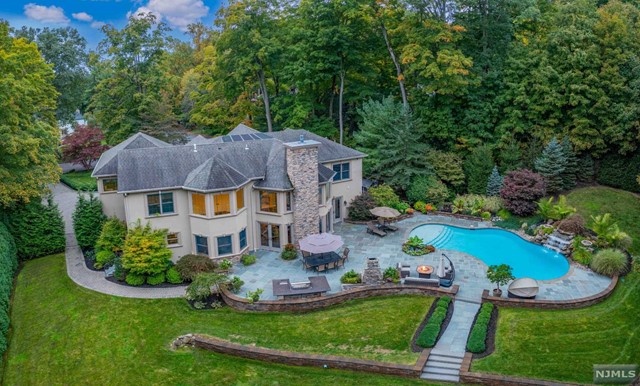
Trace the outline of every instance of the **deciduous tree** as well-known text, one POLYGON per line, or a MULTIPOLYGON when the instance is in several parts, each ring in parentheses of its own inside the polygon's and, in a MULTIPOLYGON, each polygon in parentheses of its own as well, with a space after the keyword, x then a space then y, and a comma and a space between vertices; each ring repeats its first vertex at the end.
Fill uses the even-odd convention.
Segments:
POLYGON ((91 169, 92 162, 99 158, 101 154, 109 148, 108 146, 103 144, 104 136, 99 128, 91 124, 81 125, 76 126, 73 132, 65 137, 62 142, 62 148, 63 158, 69 162, 80 165, 87 170, 91 169))

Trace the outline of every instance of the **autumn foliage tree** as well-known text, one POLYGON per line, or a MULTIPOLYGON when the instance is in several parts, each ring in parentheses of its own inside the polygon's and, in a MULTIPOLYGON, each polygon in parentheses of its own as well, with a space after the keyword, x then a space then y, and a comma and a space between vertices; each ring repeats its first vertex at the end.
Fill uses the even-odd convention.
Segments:
POLYGON ((546 192, 546 186, 544 177, 529 170, 524 169, 510 172, 504 177, 502 189, 500 191, 500 195, 503 199, 505 208, 511 212, 519 216, 525 216, 533 214, 537 209, 536 201, 545 196, 546 192))
POLYGON ((62 144, 62 150, 64 159, 75 164, 82 165, 83 168, 90 169, 92 162, 98 159, 103 152, 109 148, 108 146, 103 144, 104 136, 101 130, 91 124, 79 125, 75 128, 74 132, 65 137, 62 144))

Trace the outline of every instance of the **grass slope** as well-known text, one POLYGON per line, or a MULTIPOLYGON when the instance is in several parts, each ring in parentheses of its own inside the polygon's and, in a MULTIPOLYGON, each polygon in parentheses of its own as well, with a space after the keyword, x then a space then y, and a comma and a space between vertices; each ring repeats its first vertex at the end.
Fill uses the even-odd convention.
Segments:
POLYGON ((321 311, 303 314, 240 313, 227 308, 214 311, 194 311, 181 299, 144 300, 120 298, 99 294, 79 287, 66 276, 63 255, 55 255, 27 262, 17 278, 12 312, 13 330, 5 370, 4 385, 56 384, 236 384, 240 383, 259 384, 419 384, 410 380, 348 372, 281 366, 234 358, 203 351, 186 349, 175 352, 169 349, 170 342, 179 335, 192 332, 204 333, 247 344, 312 353, 323 353, 413 364, 419 355, 410 351, 410 339, 433 300, 429 298, 414 296, 379 298, 353 302, 321 311))
POLYGON ((640 254, 640 198, 638 195, 625 191, 607 187, 598 186, 577 189, 568 194, 567 198, 570 205, 576 207, 578 213, 583 216, 588 224, 591 215, 596 215, 606 213, 611 213, 614 219, 618 221, 620 229, 628 233, 633 238, 633 244, 629 251, 635 255, 640 254))
POLYGON ((97 191, 97 183, 95 178, 91 177, 92 171, 83 171, 75 172, 76 171, 62 174, 60 179, 61 181, 75 190, 84 191, 97 191))
POLYGON ((600 304, 582 309, 566 311, 532 310, 501 307, 499 317, 495 353, 489 356, 473 362, 472 371, 478 371, 573 382, 592 383, 592 364, 627 364, 640 363, 640 306, 640 274, 635 273, 623 279, 612 296, 600 304))

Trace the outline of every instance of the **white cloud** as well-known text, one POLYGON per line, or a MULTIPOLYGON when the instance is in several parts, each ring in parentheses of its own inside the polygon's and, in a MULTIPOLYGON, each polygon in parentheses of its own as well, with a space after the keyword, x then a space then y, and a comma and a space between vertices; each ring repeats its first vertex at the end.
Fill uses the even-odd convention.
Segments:
POLYGON ((68 24, 70 20, 64 15, 64 11, 61 7, 57 7, 52 5, 48 7, 31 3, 29 3, 24 6, 24 14, 30 19, 36 20, 45 23, 64 24, 68 24))
POLYGON ((196 22, 207 15, 209 11, 209 7, 205 5, 202 0, 149 0, 147 4, 138 8, 133 15, 144 13, 153 13, 159 21, 164 20, 172 26, 184 31, 186 30, 188 25, 196 22))
POLYGON ((93 20, 93 17, 87 13, 85 12, 82 12, 78 13, 72 13, 72 17, 77 20, 81 21, 90 22, 93 20))
POLYGON ((102 28, 106 23, 99 21, 93 21, 90 26, 93 28, 98 29, 102 28))

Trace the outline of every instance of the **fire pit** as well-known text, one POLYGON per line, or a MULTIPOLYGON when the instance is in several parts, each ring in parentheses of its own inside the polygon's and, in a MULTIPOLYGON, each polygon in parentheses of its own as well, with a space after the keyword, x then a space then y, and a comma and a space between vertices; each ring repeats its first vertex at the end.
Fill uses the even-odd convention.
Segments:
POLYGON ((434 271, 434 267, 429 265, 419 265, 416 270, 420 278, 431 278, 431 275, 434 271))

